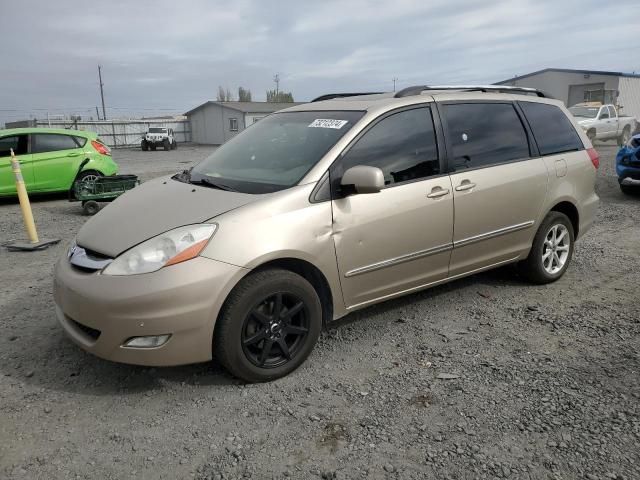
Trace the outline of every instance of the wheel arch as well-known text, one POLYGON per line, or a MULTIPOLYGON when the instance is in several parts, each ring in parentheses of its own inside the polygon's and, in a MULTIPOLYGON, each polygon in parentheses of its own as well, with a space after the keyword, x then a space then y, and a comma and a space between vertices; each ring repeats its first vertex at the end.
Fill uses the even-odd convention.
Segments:
POLYGON ((299 275, 306 279, 312 286, 318 295, 320 299, 322 310, 322 317, 323 327, 329 324, 333 318, 334 307, 333 306, 333 293, 326 277, 320 269, 308 261, 299 258, 291 257, 284 257, 267 261, 253 268, 249 274, 271 268, 279 268, 290 271, 299 275))
POLYGON ((547 213, 554 211, 562 213, 568 217, 572 225, 574 230, 574 234, 575 238, 578 238, 579 234, 580 216, 579 211, 576 205, 572 202, 568 200, 562 200, 554 205, 547 213))

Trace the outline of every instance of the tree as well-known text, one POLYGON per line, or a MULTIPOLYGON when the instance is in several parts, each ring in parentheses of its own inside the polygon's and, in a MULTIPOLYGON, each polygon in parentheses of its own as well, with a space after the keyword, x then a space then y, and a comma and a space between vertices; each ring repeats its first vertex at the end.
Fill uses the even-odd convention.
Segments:
POLYGON ((251 91, 240 86, 239 88, 238 86, 238 100, 241 102, 251 102, 252 98, 251 91))
POLYGON ((272 103, 291 103, 295 101, 291 92, 286 92, 278 91, 274 90, 268 90, 266 93, 267 102, 272 103))
POLYGON ((217 97, 217 101, 225 102, 226 101, 233 101, 233 96, 229 88, 226 88, 226 89, 219 85, 218 90, 217 97))

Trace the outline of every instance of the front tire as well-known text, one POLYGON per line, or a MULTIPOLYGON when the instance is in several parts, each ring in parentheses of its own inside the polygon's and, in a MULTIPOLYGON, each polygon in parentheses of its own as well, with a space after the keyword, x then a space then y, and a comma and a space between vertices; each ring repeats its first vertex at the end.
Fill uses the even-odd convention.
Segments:
POLYGON ((227 297, 216 326, 213 345, 214 354, 228 371, 235 376, 249 382, 266 382, 285 376, 300 366, 311 353, 319 336, 322 325, 322 311, 319 297, 311 284, 304 278, 290 271, 279 269, 269 269, 253 273, 243 279, 227 297))
POLYGON ((149 146, 147 142, 144 140, 142 140, 141 143, 141 147, 142 151, 147 151, 149 150, 149 146))
POLYGON ((170 147, 170 143, 168 139, 164 139, 166 140, 163 140, 163 146, 165 151, 169 151, 170 147))
POLYGON ((629 140, 630 140, 631 136, 630 126, 626 125, 620 137, 618 137, 618 145, 621 146, 626 145, 629 140))
POLYGON ((592 145, 596 138, 596 131, 594 129, 588 130, 586 134, 591 143, 592 143, 592 145))
POLYGON ((631 185, 627 185, 619 184, 622 193, 626 195, 634 195, 640 192, 640 188, 636 189, 631 185))
POLYGON ((564 274, 572 258, 575 236, 573 226, 568 217, 560 212, 552 211, 545 217, 536 234, 528 257, 519 264, 520 273, 531 282, 538 284, 544 284, 556 281, 564 274))

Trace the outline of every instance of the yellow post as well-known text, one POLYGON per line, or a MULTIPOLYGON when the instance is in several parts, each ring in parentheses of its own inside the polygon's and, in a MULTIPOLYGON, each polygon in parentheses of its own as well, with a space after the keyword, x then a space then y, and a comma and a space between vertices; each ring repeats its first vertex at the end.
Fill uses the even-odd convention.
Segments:
POLYGON ((30 243, 34 244, 39 242, 34 220, 29 200, 18 159, 15 156, 13 149, 10 150, 12 171, 15 177, 15 182, 20 205, 25 225, 30 243))

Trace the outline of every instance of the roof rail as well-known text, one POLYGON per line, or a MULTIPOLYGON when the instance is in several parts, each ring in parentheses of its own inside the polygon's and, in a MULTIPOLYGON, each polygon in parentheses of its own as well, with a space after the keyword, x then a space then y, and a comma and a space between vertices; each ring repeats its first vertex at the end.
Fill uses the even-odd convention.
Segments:
POLYGON ((385 93, 383 92, 360 92, 358 93, 334 93, 322 95, 312 100, 311 102, 316 102, 333 99, 338 98, 342 98, 356 96, 371 95, 385 93))
POLYGON ((537 89, 525 87, 494 85, 446 85, 436 86, 421 85, 408 87, 397 92, 394 97, 399 98, 410 96, 419 95, 424 91, 437 90, 481 91, 486 92, 511 93, 533 94, 543 98, 553 98, 553 97, 537 89))

